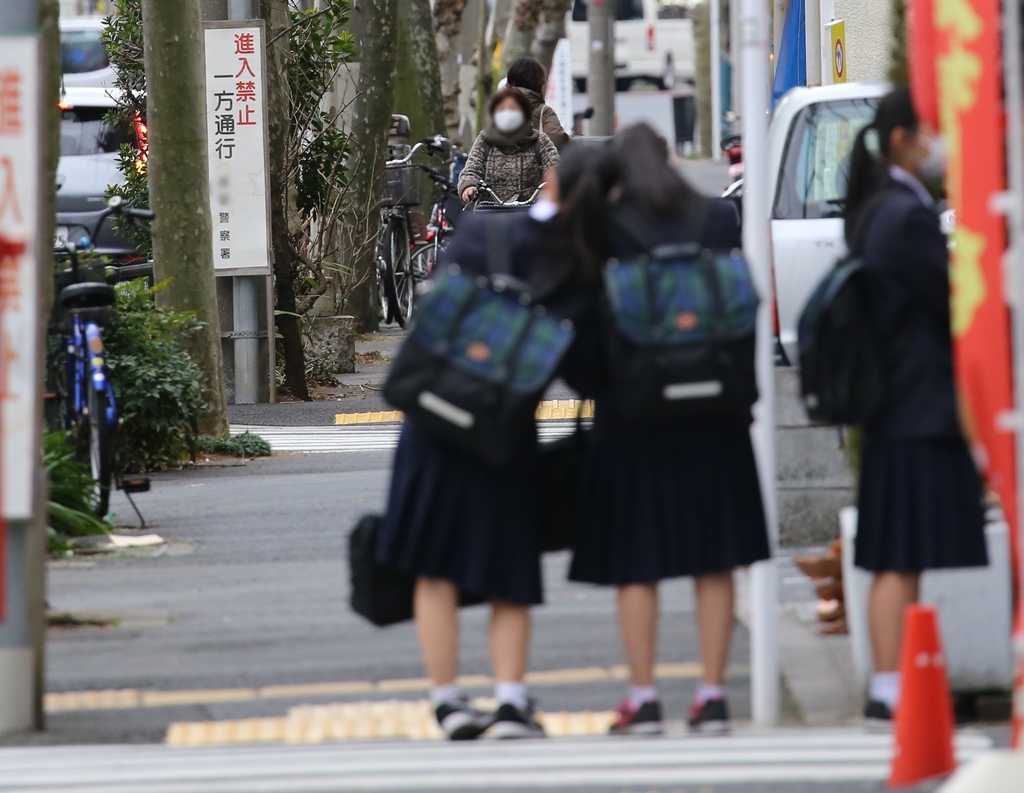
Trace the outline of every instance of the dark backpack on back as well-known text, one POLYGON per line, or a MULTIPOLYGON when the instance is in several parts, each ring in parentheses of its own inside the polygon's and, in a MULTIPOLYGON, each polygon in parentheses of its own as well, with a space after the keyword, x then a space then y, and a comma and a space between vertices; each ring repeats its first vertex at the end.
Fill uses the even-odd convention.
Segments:
POLYGON ((798 326, 798 342, 801 390, 806 410, 811 419, 833 424, 855 424, 870 418, 882 402, 885 388, 884 369, 885 356, 867 320, 863 291, 863 260, 858 256, 849 255, 839 260, 813 291, 801 314, 798 326))
POLYGON ((496 216, 488 224, 488 275, 472 276, 453 263, 444 268, 429 282, 430 289, 417 305, 413 330, 399 352, 384 387, 383 396, 395 407, 404 411, 428 432, 459 445, 493 464, 503 462, 533 433, 536 407, 576 334, 570 321, 549 315, 543 305, 537 303, 529 285, 510 275, 510 249, 506 217, 496 216))
POLYGON ((612 320, 609 324, 610 397, 622 414, 631 418, 716 416, 750 408, 758 398, 755 368, 756 320, 759 298, 741 251, 710 251, 699 244, 708 205, 702 200, 688 214, 687 228, 680 243, 651 247, 643 220, 630 211, 615 213, 615 222, 647 252, 629 262, 610 261, 605 269, 605 290, 612 320))

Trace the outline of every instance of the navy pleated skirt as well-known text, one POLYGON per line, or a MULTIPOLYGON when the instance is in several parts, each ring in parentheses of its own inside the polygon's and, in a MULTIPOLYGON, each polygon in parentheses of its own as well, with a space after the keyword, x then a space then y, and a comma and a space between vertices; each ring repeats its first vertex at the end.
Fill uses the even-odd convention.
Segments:
POLYGON ((668 578, 729 571, 769 557, 770 553, 759 483, 747 419, 732 421, 695 422, 630 439, 621 432, 602 437, 598 425, 585 462, 581 512, 570 575, 571 580, 607 585, 651 583, 668 578))
POLYGON ((876 572, 917 572, 929 569, 981 566, 988 564, 985 538, 981 480, 965 442, 958 438, 904 440, 870 439, 866 441, 862 461, 855 563, 859 567, 876 572))
POLYGON ((543 602, 540 565, 540 516, 535 441, 525 444, 523 450, 506 463, 495 466, 431 435, 406 418, 396 453, 387 510, 379 530, 378 562, 413 574, 449 580, 458 586, 464 601, 497 599, 528 605, 543 602))

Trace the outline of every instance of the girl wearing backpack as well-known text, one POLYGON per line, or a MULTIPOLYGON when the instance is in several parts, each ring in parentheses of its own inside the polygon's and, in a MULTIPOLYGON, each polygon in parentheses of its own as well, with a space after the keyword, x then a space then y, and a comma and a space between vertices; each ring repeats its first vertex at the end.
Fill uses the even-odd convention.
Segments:
MULTIPOLYGON (((497 738, 543 737, 524 684, 530 636, 530 606, 543 602, 540 563, 542 537, 536 432, 534 424, 518 442, 517 450, 508 461, 495 465, 431 434, 406 417, 395 457, 388 504, 378 535, 377 557, 379 564, 415 575, 414 614, 425 665, 433 684, 431 696, 439 723, 451 740, 474 739, 490 727, 497 738), (459 604, 487 602, 492 606, 488 635, 499 707, 495 715, 474 710, 458 684, 459 604)), ((527 214, 509 219, 505 233, 510 247, 510 274, 532 285, 549 314, 573 320, 582 339, 593 339, 594 312, 603 258, 593 252, 604 237, 604 200, 608 184, 599 182, 590 163, 595 153, 580 146, 559 170, 557 181, 551 173, 544 197, 527 214)), ((502 217, 469 216, 445 251, 438 273, 453 263, 464 272, 479 276, 488 272, 488 236, 502 217)))
MULTIPOLYGON (((662 732, 662 713, 653 679, 658 619, 658 581, 692 575, 695 583, 698 625, 704 673, 688 717, 693 731, 725 731, 729 720, 723 685, 733 623, 733 570, 769 557, 769 545, 749 427, 752 419, 749 408, 708 418, 661 420, 627 418, 612 399, 606 383, 596 389, 594 425, 585 467, 582 508, 570 575, 571 580, 617 586, 620 622, 631 682, 628 695, 620 704, 613 734, 662 732)), ((646 252, 620 224, 642 225, 651 238, 646 248, 696 241, 704 248, 729 251, 741 246, 737 212, 728 200, 702 198, 677 173, 664 143, 650 127, 641 124, 618 134, 613 144, 623 176, 610 195, 618 197, 610 212, 620 220, 611 226, 610 255, 626 263, 646 252)), ((609 367, 610 361, 600 361, 593 368, 609 367)))
POLYGON ((944 164, 940 138, 917 119, 908 89, 900 86, 881 100, 874 121, 857 135, 852 152, 844 231, 851 254, 863 258, 864 307, 877 338, 887 340, 885 396, 880 407, 866 423, 860 478, 855 564, 875 573, 868 603, 874 666, 866 714, 869 719, 890 720, 898 701, 900 684, 898 665, 905 607, 917 600, 920 573, 927 569, 987 565, 981 483, 959 423, 952 360, 948 248, 932 198, 923 183, 942 179, 944 164))
POLYGON ((516 88, 507 87, 494 94, 490 101, 487 122, 484 129, 474 142, 458 181, 458 191, 464 203, 469 203, 476 195, 478 182, 484 181, 502 201, 516 200, 522 192, 535 188, 542 183, 544 173, 558 165, 560 155, 551 140, 544 132, 533 128, 531 106, 526 96, 516 88))

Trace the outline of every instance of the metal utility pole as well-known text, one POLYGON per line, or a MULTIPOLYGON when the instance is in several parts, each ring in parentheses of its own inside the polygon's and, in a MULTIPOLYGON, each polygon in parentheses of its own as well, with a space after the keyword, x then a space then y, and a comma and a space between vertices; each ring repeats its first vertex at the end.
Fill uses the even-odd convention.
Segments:
POLYGON ((0 299, 0 379, 5 384, 0 419, 0 732, 43 728, 43 676, 46 530, 45 525, 45 483, 40 458, 42 416, 43 344, 45 330, 42 275, 51 273, 52 263, 45 262, 53 241, 52 190, 54 176, 45 146, 50 139, 46 111, 52 106, 39 27, 40 10, 56 13, 49 2, 43 10, 35 0, 0 0, 0 71, 4 85, 0 97, 0 257, 5 271, 5 290, 0 299))
POLYGON ((589 71, 587 85, 590 105, 594 111, 590 124, 590 135, 609 136, 615 133, 615 74, 614 3, 610 0, 590 0, 588 7, 588 17, 590 40, 589 71))
POLYGON ((721 71, 720 0, 710 0, 710 60, 711 112, 712 116, 711 131, 712 138, 711 143, 712 159, 716 161, 721 160, 722 156, 721 142, 722 136, 722 110, 721 71))
MULTIPOLYGON (((767 5, 761 0, 739 0, 740 46, 743 75, 741 105, 744 151, 743 248, 762 299, 758 317, 756 366, 760 398, 754 409, 753 437, 766 516, 772 547, 776 547, 778 534, 776 499, 774 396, 774 337, 772 317, 772 283, 769 244, 769 175, 767 171, 767 145, 769 90, 769 22, 767 5)), ((779 719, 780 687, 777 628, 778 612, 778 586, 775 560, 769 559, 752 566, 750 574, 751 684, 753 720, 760 726, 773 726, 779 719)))

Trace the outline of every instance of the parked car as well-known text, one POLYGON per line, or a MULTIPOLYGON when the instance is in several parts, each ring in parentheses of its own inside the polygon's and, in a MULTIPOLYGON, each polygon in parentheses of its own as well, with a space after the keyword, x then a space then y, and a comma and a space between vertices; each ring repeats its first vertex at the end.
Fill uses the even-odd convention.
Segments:
MULTIPOLYGON (((57 172, 57 219, 56 242, 69 239, 77 243, 93 224, 93 215, 104 208, 104 197, 109 186, 122 183, 125 179, 118 168, 118 154, 122 143, 138 148, 140 125, 115 126, 106 122, 106 114, 116 103, 107 88, 66 88, 61 103, 60 155, 57 172)), ((136 252, 135 246, 105 223, 93 243, 97 252, 118 259, 132 258, 136 252)))
POLYGON ((829 86, 792 89, 777 105, 770 124, 767 149, 768 171, 773 181, 770 227, 777 317, 781 346, 790 363, 797 362, 797 326, 800 314, 811 292, 840 256, 846 253, 842 215, 845 203, 850 153, 854 139, 861 128, 872 121, 879 101, 890 88, 887 83, 848 83, 829 86))
MULTIPOLYGON (((664 89, 672 89, 678 80, 693 81, 695 74, 695 50, 693 28, 690 12, 696 0, 611 0, 615 10, 615 49, 616 81, 618 90, 627 90, 632 82, 639 80, 653 83, 664 89)), ((568 26, 572 49, 572 75, 583 93, 589 71, 589 27, 587 23, 588 0, 574 0, 568 26)))
POLYGON ((63 68, 63 83, 66 88, 81 87, 110 88, 114 83, 114 74, 101 42, 102 17, 78 17, 76 18, 60 19, 61 52, 63 68))

